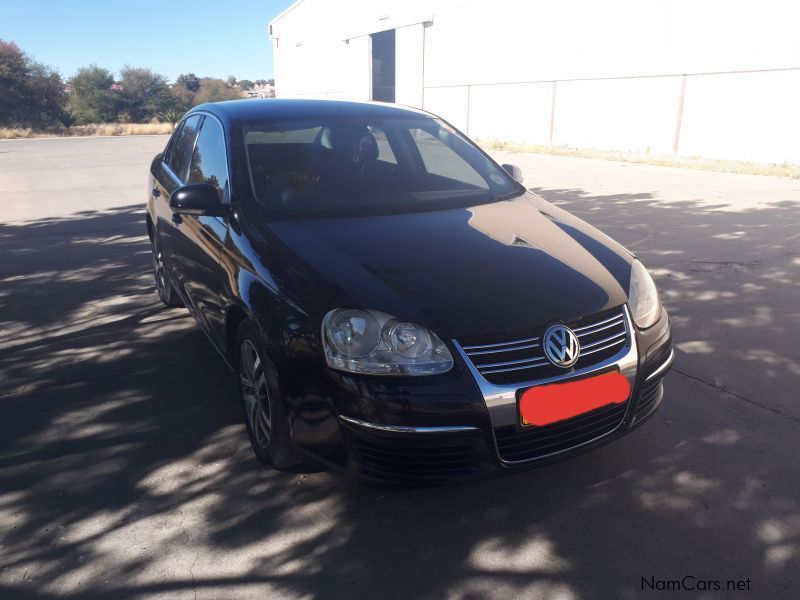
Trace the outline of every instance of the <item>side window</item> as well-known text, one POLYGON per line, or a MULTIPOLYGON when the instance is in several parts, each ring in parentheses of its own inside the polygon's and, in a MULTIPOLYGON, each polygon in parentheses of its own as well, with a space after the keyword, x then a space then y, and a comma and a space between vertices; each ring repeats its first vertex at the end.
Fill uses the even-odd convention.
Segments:
POLYGON ((228 184, 228 176, 227 161, 223 130, 215 119, 207 117, 204 121, 193 153, 189 170, 188 184, 205 183, 210 184, 216 187, 220 200, 225 200, 225 195, 228 184))
POLYGON ((412 138, 423 161, 426 171, 431 174, 458 180, 463 183, 483 189, 489 189, 488 185, 482 176, 456 152, 442 141, 427 131, 422 129, 415 128, 410 130, 412 138))
POLYGON ((201 115, 194 115, 184 121, 179 131, 176 132, 174 141, 172 144, 165 162, 179 179, 185 181, 192 150, 201 119, 201 115))

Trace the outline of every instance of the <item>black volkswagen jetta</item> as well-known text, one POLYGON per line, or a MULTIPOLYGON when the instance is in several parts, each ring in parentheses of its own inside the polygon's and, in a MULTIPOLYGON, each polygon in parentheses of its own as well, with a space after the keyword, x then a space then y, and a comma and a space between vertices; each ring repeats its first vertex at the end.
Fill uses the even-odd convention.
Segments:
POLYGON ((523 188, 518 167, 497 164, 449 124, 425 112, 382 104, 282 99, 233 101, 199 106, 186 115, 151 166, 146 217, 159 296, 166 305, 184 304, 239 378, 247 426, 254 451, 261 460, 281 469, 307 457, 380 481, 439 482, 538 465, 592 448, 626 433, 652 415, 663 398, 662 379, 673 360, 669 323, 650 275, 631 253, 586 223, 523 188))

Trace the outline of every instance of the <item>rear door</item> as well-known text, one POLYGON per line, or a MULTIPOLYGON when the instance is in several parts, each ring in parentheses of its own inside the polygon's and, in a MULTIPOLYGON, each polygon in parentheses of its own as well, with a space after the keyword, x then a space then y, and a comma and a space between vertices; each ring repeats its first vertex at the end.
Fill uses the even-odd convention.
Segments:
POLYGON ((177 275, 176 262, 181 257, 173 255, 176 231, 173 212, 169 206, 169 198, 173 191, 182 185, 187 174, 203 115, 192 115, 179 124, 165 151, 162 162, 156 176, 153 190, 157 241, 172 281, 182 297, 186 295, 180 287, 177 275))
MULTIPOLYGON (((224 278, 219 262, 221 250, 227 233, 227 217, 172 215, 171 257, 176 278, 198 320, 217 344, 221 343, 224 317, 220 299, 224 278)), ((187 184, 205 183, 214 186, 222 203, 230 204, 230 185, 226 144, 222 124, 214 117, 206 114, 200 126, 200 131, 193 148, 185 176, 180 179, 187 184)))

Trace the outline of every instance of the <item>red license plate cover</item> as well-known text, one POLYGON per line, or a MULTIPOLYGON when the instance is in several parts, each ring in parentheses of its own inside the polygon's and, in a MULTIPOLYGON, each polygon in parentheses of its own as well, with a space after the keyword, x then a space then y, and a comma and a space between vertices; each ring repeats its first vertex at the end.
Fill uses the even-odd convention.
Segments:
POLYGON ((547 384, 528 388, 521 393, 518 401, 520 421, 523 427, 548 425, 572 418, 611 404, 621 404, 629 401, 631 390, 628 379, 617 370, 593 376, 566 382, 547 384))

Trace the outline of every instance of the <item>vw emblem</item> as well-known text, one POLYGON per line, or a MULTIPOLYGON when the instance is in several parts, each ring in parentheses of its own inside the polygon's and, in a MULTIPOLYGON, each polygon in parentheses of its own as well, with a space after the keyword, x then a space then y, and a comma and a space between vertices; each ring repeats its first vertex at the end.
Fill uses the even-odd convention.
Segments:
POLYGON ((575 364, 579 357, 580 353, 580 345, 577 337, 572 330, 565 326, 559 324, 554 325, 547 329, 543 337, 543 349, 548 360, 553 364, 559 367, 568 368, 575 364))

